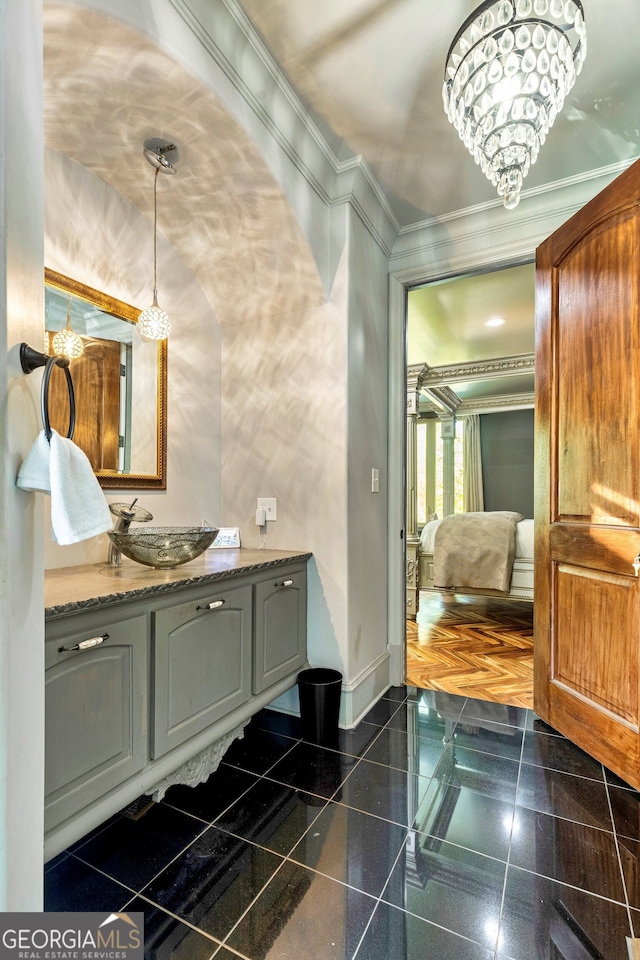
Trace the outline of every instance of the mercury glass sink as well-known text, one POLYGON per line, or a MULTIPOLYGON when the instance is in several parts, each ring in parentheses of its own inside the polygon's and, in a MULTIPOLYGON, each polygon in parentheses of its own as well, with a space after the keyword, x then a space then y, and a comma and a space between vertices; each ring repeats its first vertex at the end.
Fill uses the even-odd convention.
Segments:
POLYGON ((127 557, 139 563, 159 569, 171 569, 196 558, 214 541, 219 531, 218 528, 200 526, 196 527, 145 527, 140 529, 116 530, 107 531, 109 538, 117 550, 127 557))

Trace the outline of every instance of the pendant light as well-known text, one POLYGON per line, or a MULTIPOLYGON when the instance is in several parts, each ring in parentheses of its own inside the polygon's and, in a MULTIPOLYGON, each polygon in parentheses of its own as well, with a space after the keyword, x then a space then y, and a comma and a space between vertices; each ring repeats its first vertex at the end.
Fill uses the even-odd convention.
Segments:
POLYGON ((448 118, 483 172, 496 188, 507 209, 517 207, 524 178, 534 162, 584 63, 587 47, 583 6, 581 0, 485 0, 468 18, 455 36, 446 59, 443 99, 448 118))
POLYGON ((154 178, 154 232, 153 255, 153 303, 141 312, 137 322, 137 329, 142 339, 146 341, 160 341, 167 338, 171 330, 171 320, 158 304, 157 299, 157 180, 159 172, 175 175, 178 153, 176 145, 159 138, 150 138, 144 141, 143 155, 155 169, 154 178))
POLYGON ((52 348, 55 355, 67 357, 69 360, 78 358, 83 354, 84 348, 84 344, 82 338, 76 332, 72 330, 70 323, 71 317, 71 303, 69 299, 67 314, 66 327, 55 334, 52 341, 52 348))

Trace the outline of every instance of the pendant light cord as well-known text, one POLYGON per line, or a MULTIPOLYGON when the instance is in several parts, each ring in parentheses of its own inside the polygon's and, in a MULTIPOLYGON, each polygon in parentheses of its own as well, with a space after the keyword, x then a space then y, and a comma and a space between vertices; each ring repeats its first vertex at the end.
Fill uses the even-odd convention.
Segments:
POLYGON ((155 304, 157 300, 157 183, 159 168, 156 167, 154 179, 154 251, 153 249, 154 260, 153 298, 155 304))

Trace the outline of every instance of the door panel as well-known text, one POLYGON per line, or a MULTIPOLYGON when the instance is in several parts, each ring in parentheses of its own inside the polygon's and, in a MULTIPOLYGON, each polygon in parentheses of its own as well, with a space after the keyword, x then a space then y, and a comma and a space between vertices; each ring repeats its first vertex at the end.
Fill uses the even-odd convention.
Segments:
POLYGON ((636 585, 631 578, 609 575, 579 567, 557 564, 555 589, 557 614, 555 622, 556 641, 554 679, 574 692, 637 727, 638 717, 638 690, 632 679, 637 676, 638 636, 636 585), (628 628, 623 631, 617 627, 618 616, 622 618, 628 628))
POLYGON ((560 366, 557 377, 558 459, 557 518, 579 518, 599 522, 638 525, 638 503, 636 498, 638 467, 637 444, 630 445, 629 424, 638 422, 638 392, 632 378, 627 379, 628 364, 637 365, 638 338, 636 327, 628 321, 635 311, 638 292, 629 263, 638 263, 638 217, 627 211, 599 224, 564 257, 554 270, 557 293, 556 341, 560 366))
POLYGON ((637 788, 640 784, 639 688, 640 683, 638 580, 631 564, 640 550, 640 479, 639 475, 640 373, 639 291, 640 233, 640 164, 634 165, 538 248, 536 302, 536 426, 535 681, 534 706, 539 715, 637 788))

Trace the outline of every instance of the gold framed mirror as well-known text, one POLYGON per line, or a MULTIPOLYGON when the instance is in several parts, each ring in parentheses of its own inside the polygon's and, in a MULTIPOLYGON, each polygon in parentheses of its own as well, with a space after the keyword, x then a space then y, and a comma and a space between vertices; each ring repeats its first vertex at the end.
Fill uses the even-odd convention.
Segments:
MULTIPOLYGON (((82 339, 82 356, 69 360, 76 401, 76 424, 73 440, 85 452, 103 489, 166 489, 167 397, 167 341, 143 342, 134 330, 140 311, 132 306, 49 269, 45 269, 45 319, 44 352, 54 355, 53 338, 68 326, 82 339)), ((62 370, 54 369, 49 392, 49 414, 52 427, 65 437, 69 420, 68 391, 62 370)))

